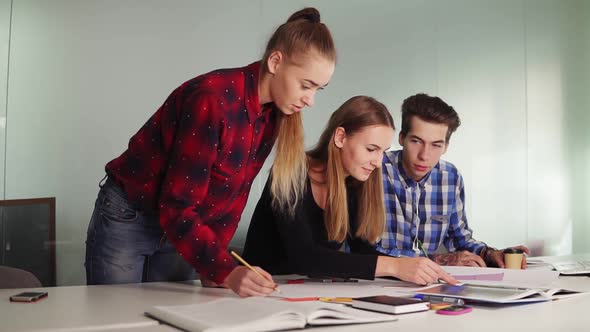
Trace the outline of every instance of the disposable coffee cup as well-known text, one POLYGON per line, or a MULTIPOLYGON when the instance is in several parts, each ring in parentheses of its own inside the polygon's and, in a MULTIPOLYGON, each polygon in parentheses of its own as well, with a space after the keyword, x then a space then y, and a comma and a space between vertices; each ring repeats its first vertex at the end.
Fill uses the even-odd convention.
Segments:
POLYGON ((503 251, 504 257, 505 268, 510 269, 521 269, 522 267, 522 263, 524 251, 522 249, 508 248, 503 251))

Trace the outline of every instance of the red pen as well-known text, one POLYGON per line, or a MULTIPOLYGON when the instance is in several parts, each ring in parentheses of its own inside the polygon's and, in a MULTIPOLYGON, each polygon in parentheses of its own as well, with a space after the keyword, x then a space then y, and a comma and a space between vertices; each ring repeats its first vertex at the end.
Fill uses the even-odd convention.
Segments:
POLYGON ((287 284, 302 284, 304 283, 304 279, 294 279, 290 280, 287 280, 287 284))

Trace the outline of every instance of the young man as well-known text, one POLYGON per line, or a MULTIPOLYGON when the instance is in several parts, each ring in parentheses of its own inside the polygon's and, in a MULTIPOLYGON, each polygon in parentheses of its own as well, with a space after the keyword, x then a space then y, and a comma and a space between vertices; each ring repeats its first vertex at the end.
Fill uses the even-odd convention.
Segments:
MULTIPOLYGON (((472 238, 472 230, 468 227, 464 204, 465 197, 463 180, 455 165, 440 159, 447 149, 451 135, 460 126, 460 119, 454 109, 439 98, 423 94, 418 94, 405 99, 402 105, 402 127, 399 137, 399 143, 404 149, 397 151, 389 151, 385 153, 382 170, 385 196, 386 220, 386 228, 381 240, 377 245, 377 250, 392 256, 417 256, 427 254, 436 262, 442 265, 487 266, 504 267, 503 252, 472 238), (443 244, 449 253, 434 254, 443 244)), ((516 247, 529 253, 529 249, 523 246, 516 247)), ((521 267, 527 267, 524 259, 521 267)))

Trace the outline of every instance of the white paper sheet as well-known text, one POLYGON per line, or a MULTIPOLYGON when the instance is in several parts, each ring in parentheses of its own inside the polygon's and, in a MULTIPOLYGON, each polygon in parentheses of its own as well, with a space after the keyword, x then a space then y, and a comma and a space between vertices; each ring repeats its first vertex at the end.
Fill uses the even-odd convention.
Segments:
POLYGON ((461 276, 486 275, 503 273, 503 277, 501 281, 482 280, 460 280, 463 282, 477 285, 506 286, 532 288, 546 287, 558 280, 559 272, 540 268, 520 270, 510 269, 489 268, 475 267, 451 266, 443 266, 443 269, 448 273, 454 276, 461 276))

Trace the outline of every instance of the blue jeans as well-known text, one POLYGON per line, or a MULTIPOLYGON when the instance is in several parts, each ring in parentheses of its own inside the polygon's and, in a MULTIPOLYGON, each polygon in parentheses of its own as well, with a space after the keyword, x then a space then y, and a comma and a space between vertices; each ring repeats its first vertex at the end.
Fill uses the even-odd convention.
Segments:
POLYGON ((127 199, 123 190, 113 181, 107 178, 106 182, 101 185, 87 232, 85 269, 86 268, 87 285, 106 284, 114 284, 165 281, 175 281, 195 279, 195 271, 177 252, 172 244, 166 240, 157 216, 145 215, 133 207, 127 199))

